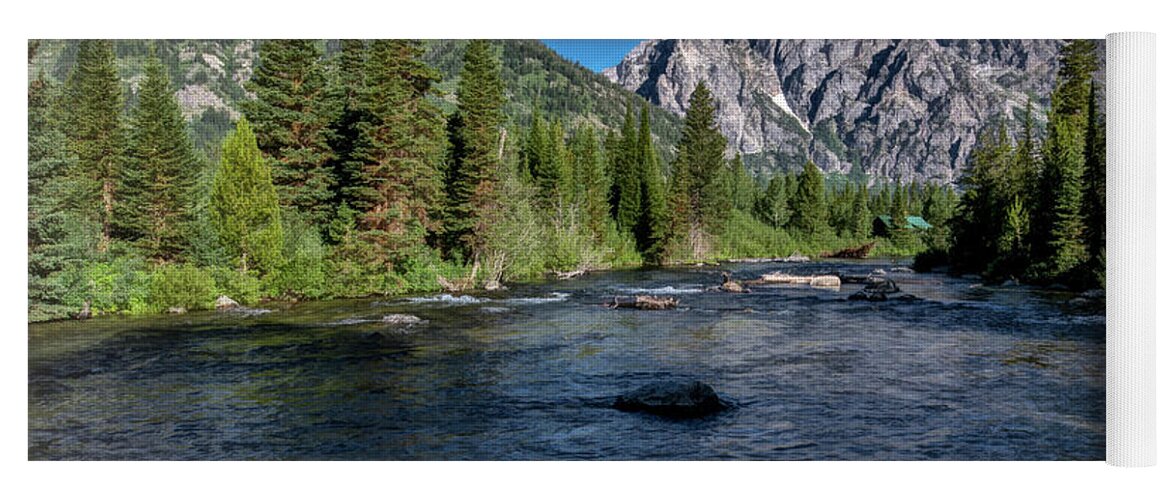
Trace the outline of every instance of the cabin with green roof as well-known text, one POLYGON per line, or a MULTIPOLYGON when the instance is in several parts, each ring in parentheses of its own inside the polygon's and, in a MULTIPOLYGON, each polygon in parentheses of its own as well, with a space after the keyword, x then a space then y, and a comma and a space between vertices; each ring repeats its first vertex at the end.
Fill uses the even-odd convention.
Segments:
POLYGON ((904 221, 896 227, 893 218, 888 215, 878 215, 873 222, 873 235, 881 237, 889 237, 895 229, 918 230, 927 230, 932 228, 933 226, 920 216, 906 216, 904 221))

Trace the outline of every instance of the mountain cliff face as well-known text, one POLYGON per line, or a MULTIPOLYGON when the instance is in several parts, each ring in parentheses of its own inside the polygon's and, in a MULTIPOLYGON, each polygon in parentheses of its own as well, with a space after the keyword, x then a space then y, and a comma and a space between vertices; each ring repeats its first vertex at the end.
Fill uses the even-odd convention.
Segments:
POLYGON ((1030 96, 1035 100, 1040 121, 1055 79, 1059 40, 650 40, 638 45, 616 66, 603 73, 613 81, 676 114, 683 115, 690 94, 700 80, 706 81, 717 99, 721 129, 729 140, 729 153, 741 152, 750 168, 757 173, 796 168, 808 157, 826 172, 867 174, 872 178, 956 182, 981 129, 999 116, 1020 120, 1030 96))

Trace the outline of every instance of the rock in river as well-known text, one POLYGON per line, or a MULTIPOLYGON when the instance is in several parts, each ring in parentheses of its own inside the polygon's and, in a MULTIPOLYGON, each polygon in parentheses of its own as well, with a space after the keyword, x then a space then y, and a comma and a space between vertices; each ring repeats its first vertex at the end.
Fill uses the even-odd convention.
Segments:
POLYGON ((221 295, 216 299, 215 306, 216 310, 230 310, 239 308, 240 304, 236 301, 225 295, 221 295))
POLYGON ((411 325, 423 323, 425 321, 416 316, 408 314, 390 314, 383 317, 381 321, 386 324, 401 325, 411 325))
POLYGON ((700 417, 721 411, 729 407, 717 394, 710 385, 697 381, 690 382, 659 382, 646 385, 632 392, 618 397, 613 405, 616 409, 624 411, 640 411, 664 416, 685 418, 700 417))

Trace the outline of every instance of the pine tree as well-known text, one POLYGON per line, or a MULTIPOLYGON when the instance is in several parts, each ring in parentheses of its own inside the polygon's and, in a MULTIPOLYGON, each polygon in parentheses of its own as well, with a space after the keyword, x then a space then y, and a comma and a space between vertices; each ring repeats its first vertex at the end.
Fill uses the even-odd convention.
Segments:
POLYGON ((140 87, 136 106, 131 117, 132 126, 127 168, 121 172, 119 190, 119 203, 116 208, 114 221, 119 237, 133 242, 147 259, 161 263, 178 261, 189 248, 190 225, 194 218, 194 188, 201 166, 195 154, 181 109, 172 92, 170 80, 159 58, 152 55, 145 68, 146 78, 140 87))
POLYGON ((1003 122, 996 128, 989 127, 981 133, 971 153, 970 164, 960 181, 963 193, 952 231, 954 242, 951 251, 951 261, 956 271, 985 273, 996 255, 996 242, 1002 233, 1001 217, 1005 213, 1001 203, 1003 190, 999 187, 1003 179, 1005 158, 1012 152, 1003 122))
POLYGON ((67 301, 69 288, 63 277, 63 272, 79 264, 89 253, 90 232, 73 213, 66 197, 70 182, 69 174, 76 159, 68 152, 66 138, 50 107, 57 91, 42 74, 28 85, 28 304, 29 321, 40 321, 64 317, 71 311, 67 301))
POLYGON ((1085 190, 1083 208, 1086 231, 1086 245, 1090 267, 1090 272, 1094 274, 1098 281, 1097 286, 1105 287, 1106 245, 1106 145, 1104 124, 1098 115, 1096 97, 1096 89, 1091 84, 1087 125, 1085 136, 1085 190))
POLYGON ((640 181, 641 185, 640 198, 642 202, 638 224, 635 232, 640 251, 646 255, 650 261, 657 262, 662 259, 666 242, 666 197, 664 180, 652 138, 649 121, 649 103, 644 103, 641 111, 636 159, 642 173, 640 181))
POLYGON ((868 206, 870 196, 867 186, 861 184, 853 199, 851 207, 852 225, 851 234, 856 238, 870 238, 873 226, 873 217, 868 206))
POLYGON ((336 181, 329 164, 334 156, 329 144, 329 127, 335 116, 335 107, 328 98, 326 76, 317 42, 312 40, 287 39, 265 41, 260 45, 258 65, 251 79, 244 87, 256 94, 256 100, 241 104, 245 114, 255 126, 259 148, 273 162, 273 179, 283 206, 294 208, 303 213, 312 224, 325 225, 333 214, 332 202, 336 196, 334 189, 336 181))
POLYGON ((1041 233, 1044 237, 1038 260, 1034 260, 1035 270, 1041 279, 1064 279, 1066 274, 1085 262, 1088 257, 1086 249, 1086 227, 1082 205, 1084 194, 1084 131, 1078 129, 1079 120, 1071 120, 1064 116, 1054 114, 1050 119, 1050 134, 1046 142, 1042 184, 1048 194, 1045 198, 1052 202, 1041 221, 1041 233))
POLYGON ((98 224, 101 228, 98 250, 103 252, 108 248, 113 232, 113 221, 118 177, 125 159, 125 133, 121 122, 122 104, 122 90, 117 70, 112 40, 84 40, 79 43, 76 65, 68 78, 66 91, 68 123, 66 128, 72 153, 78 158, 73 174, 75 181, 74 203, 81 207, 87 218, 98 224))
POLYGON ((259 150, 254 132, 246 119, 241 117, 232 133, 223 140, 220 163, 213 182, 209 209, 212 223, 224 248, 228 250, 242 271, 256 269, 263 273, 275 270, 281 265, 282 231, 278 198, 272 179, 271 169, 259 150))
POLYGON ((573 184, 573 166, 571 156, 565 144, 566 135, 565 130, 560 120, 555 119, 550 122, 544 120, 538 108, 535 108, 532 122, 525 142, 523 165, 522 171, 526 173, 536 188, 538 202, 544 209, 559 209, 568 208, 568 203, 573 199, 576 188, 573 184))
POLYGON ((505 96, 500 63, 490 42, 483 40, 473 40, 468 44, 456 92, 459 103, 452 127, 453 156, 447 180, 447 207, 445 225, 452 244, 461 247, 468 256, 481 253, 484 245, 483 236, 499 203, 497 189, 501 176, 505 96))
POLYGON ((638 144, 637 127, 633 112, 633 107, 628 105, 617 148, 615 152, 614 165, 618 194, 616 219, 619 231, 632 233, 636 230, 641 214, 643 205, 642 196, 642 180, 643 172, 639 165, 637 156, 638 144))
POLYGON ((548 184, 542 186, 543 195, 552 205, 565 207, 572 202, 574 188, 572 172, 572 161, 565 142, 566 138, 564 126, 560 120, 553 120, 546 131, 547 135, 546 142, 548 148, 547 155, 548 164, 543 168, 543 176, 541 180, 548 184))
POLYGON ((336 207, 333 221, 328 236, 335 243, 345 228, 354 222, 348 218, 354 214, 352 207, 369 208, 362 203, 373 196, 361 182, 363 161, 357 154, 363 148, 361 141, 365 138, 362 133, 363 124, 369 122, 368 114, 361 104, 365 90, 366 41, 346 39, 340 41, 340 50, 334 65, 329 92, 337 111, 329 127, 328 144, 333 153, 329 166, 333 178, 336 182, 333 202, 336 207))
POLYGON ((439 73, 422 61, 423 48, 420 42, 412 40, 376 40, 369 47, 366 71, 366 88, 362 97, 362 106, 369 114, 370 122, 362 124, 362 148, 355 154, 364 164, 358 183, 364 188, 357 225, 361 239, 379 248, 378 264, 388 271, 442 230, 439 217, 444 203, 442 178, 446 141, 443 117, 428 96, 433 84, 439 80, 439 73))
POLYGON ((594 129, 588 126, 575 132, 571 146, 575 166, 576 182, 581 188, 581 201, 587 224, 596 241, 601 242, 606 230, 607 223, 610 219, 610 211, 608 197, 612 182, 607 174, 606 161, 599 147, 594 129))
POLYGON ((782 229, 789 221, 790 213, 786 185, 786 176, 782 173, 777 173, 770 180, 764 194, 756 203, 755 214, 757 218, 774 229, 782 229))
POLYGON ((745 212, 749 212, 753 210, 758 194, 759 188, 745 167, 739 152, 737 152, 730 163, 732 203, 733 208, 745 212))
POLYGON ((727 163, 724 158, 726 139, 719 130, 716 120, 714 99, 705 83, 701 81, 692 93, 684 120, 684 129, 677 150, 674 175, 687 182, 675 182, 672 193, 673 197, 686 198, 687 208, 685 212, 687 221, 686 228, 672 223, 673 237, 686 236, 690 242, 690 250, 693 257, 705 258, 712 245, 711 238, 722 231, 731 207, 730 195, 727 182, 721 182, 728 174, 727 163))
POLYGON ((824 183, 823 177, 819 169, 811 161, 807 161, 798 180, 796 196, 793 201, 793 211, 790 225, 800 233, 806 236, 813 236, 824 228, 827 215, 827 210, 825 202, 824 183))
POLYGON ((1089 257, 1086 246, 1086 223, 1083 212, 1086 174, 1086 133, 1090 126, 1092 76, 1097 67, 1096 47, 1091 40, 1072 40, 1061 49, 1058 83, 1053 92, 1047 136, 1042 148, 1042 168, 1039 178, 1031 231, 1032 275, 1042 280, 1067 279, 1072 271, 1086 262, 1089 257))

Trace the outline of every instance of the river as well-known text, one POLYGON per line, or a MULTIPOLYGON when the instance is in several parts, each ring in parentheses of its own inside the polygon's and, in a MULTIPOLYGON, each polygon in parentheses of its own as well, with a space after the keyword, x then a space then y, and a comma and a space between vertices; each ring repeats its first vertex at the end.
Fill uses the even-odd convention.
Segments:
POLYGON ((516 286, 495 294, 421 296, 267 305, 273 311, 254 315, 208 312, 137 318, 113 317, 29 325, 29 459, 163 460, 346 459, 404 460, 727 459, 826 460, 1103 460, 1105 456, 1105 316, 1068 307, 1069 294, 1023 287, 992 287, 941 274, 891 274, 904 290, 925 300, 870 303, 845 300, 860 284, 829 290, 799 286, 755 287, 750 295, 704 292, 726 269, 742 280, 775 270, 806 274, 834 271, 858 275, 893 265, 888 260, 775 263, 603 272, 572 280, 516 286), (615 397, 652 381, 690 379, 706 381, 735 407, 707 418, 682 420, 611 409, 615 397), (639 293, 676 296, 681 307, 667 311, 610 310, 600 305, 610 297, 639 293), (383 324, 379 319, 393 313, 416 315, 427 323, 409 327, 383 324))

